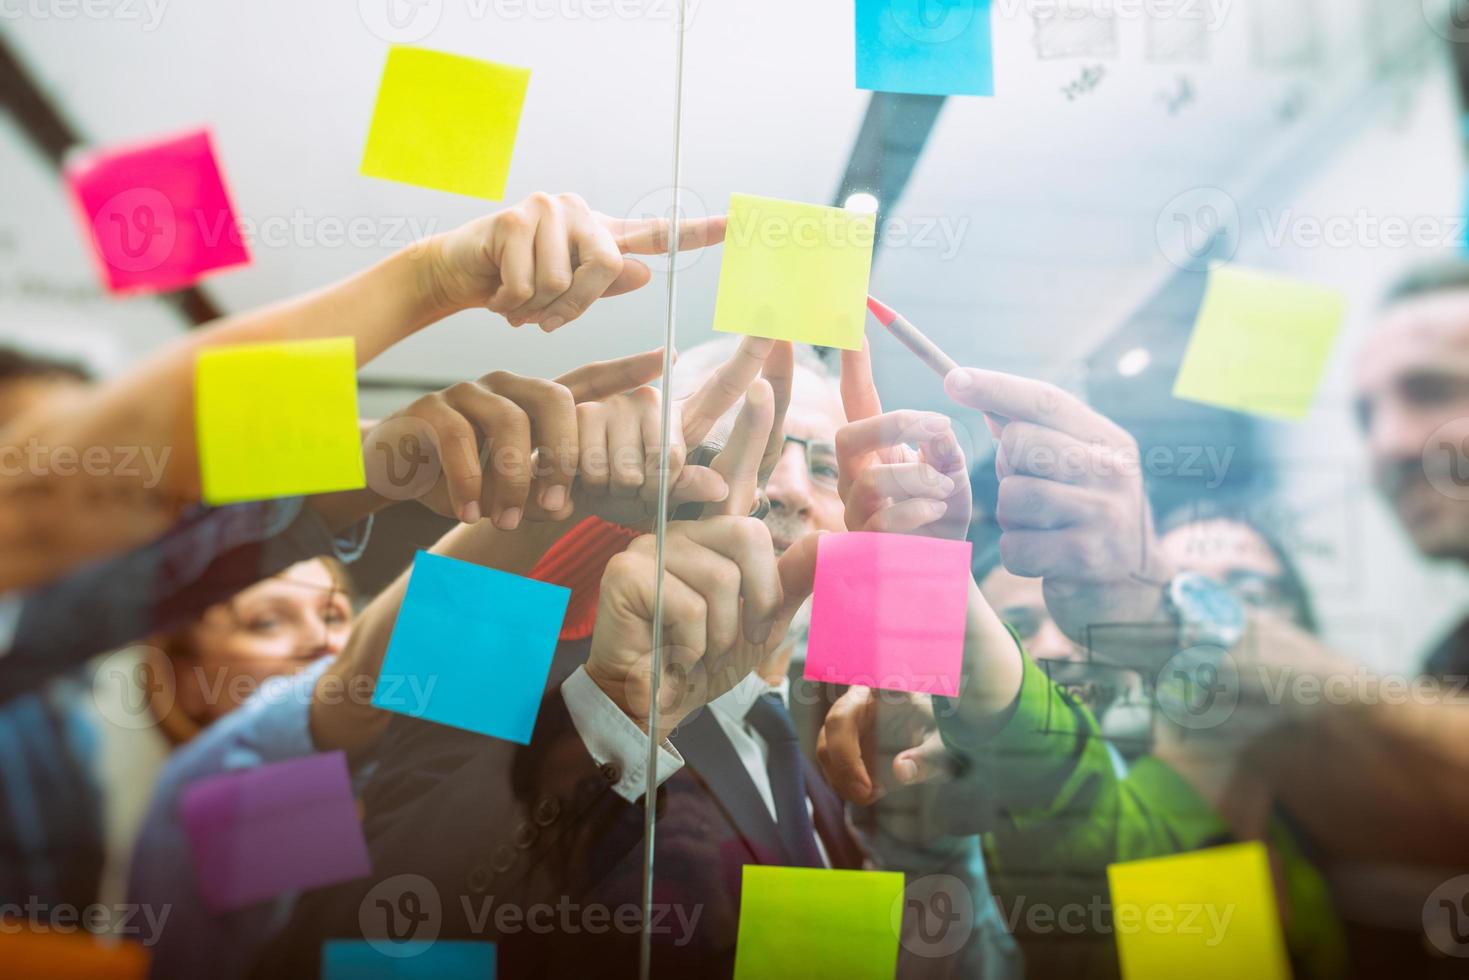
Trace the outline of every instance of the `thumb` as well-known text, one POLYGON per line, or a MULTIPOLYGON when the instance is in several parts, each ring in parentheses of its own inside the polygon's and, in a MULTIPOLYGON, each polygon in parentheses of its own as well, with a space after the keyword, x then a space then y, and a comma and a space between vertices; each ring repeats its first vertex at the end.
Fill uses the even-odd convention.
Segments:
POLYGON ((783 603, 779 619, 785 621, 794 616, 796 611, 812 594, 820 541, 828 532, 819 531, 797 540, 779 559, 777 567, 782 587, 783 603))
POLYGON ((641 261, 625 258, 622 269, 618 276, 601 295, 605 298, 620 295, 640 289, 648 283, 652 277, 651 269, 641 261))
POLYGON ((918 746, 898 753, 893 760, 892 768, 895 779, 902 785, 909 786, 932 782, 945 782, 952 778, 951 759, 938 732, 933 732, 918 746))
POLYGON ((575 369, 555 379, 570 390, 576 402, 597 401, 648 384, 661 376, 663 363, 663 348, 656 349, 611 360, 591 363, 575 369))

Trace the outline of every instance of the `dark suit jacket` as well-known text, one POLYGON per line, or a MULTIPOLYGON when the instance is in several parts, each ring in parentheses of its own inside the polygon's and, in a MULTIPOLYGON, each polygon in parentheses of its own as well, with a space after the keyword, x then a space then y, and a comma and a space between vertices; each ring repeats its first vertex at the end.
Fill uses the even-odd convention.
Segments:
MULTIPOLYGON (((381 765, 365 796, 365 827, 374 869, 372 878, 304 895, 287 929, 258 965, 256 977, 315 976, 323 939, 407 937, 416 930, 416 938, 492 940, 498 944, 498 975, 507 978, 616 978, 637 976, 644 807, 625 801, 611 789, 621 773, 595 763, 577 734, 560 693, 560 680, 585 659, 586 642, 562 644, 529 747, 410 719, 396 719, 382 748, 381 765)), ((792 863, 748 774, 710 712, 702 711, 671 738, 687 764, 658 790, 655 846, 654 975, 661 977, 729 977, 733 971, 742 865, 792 863)), ((846 825, 843 807, 812 765, 806 765, 816 824, 834 868, 861 868, 865 855, 846 825)))

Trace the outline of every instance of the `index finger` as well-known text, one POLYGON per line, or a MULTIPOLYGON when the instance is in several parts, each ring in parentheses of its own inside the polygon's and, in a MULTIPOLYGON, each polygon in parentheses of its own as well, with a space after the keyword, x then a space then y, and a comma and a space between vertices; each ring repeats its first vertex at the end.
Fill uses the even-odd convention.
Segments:
POLYGON ((761 374, 771 386, 774 397, 774 414, 772 426, 760 467, 761 477, 768 477, 778 464, 785 447, 784 422, 790 403, 794 379, 794 349, 791 341, 776 342, 764 364, 761 374))
POLYGON ((983 369, 960 367, 945 378, 945 392, 960 404, 1012 419, 1022 419, 1064 432, 1086 441, 1113 442, 1122 432, 1117 426, 1076 397, 1050 383, 983 369))
POLYGON ((843 404, 848 423, 882 414, 881 403, 872 374, 870 347, 864 334, 860 351, 843 350, 841 356, 841 372, 840 385, 843 404))
POLYGON ((555 380, 570 390, 576 402, 599 401, 654 381, 662 375, 663 347, 653 350, 616 359, 588 364, 566 373, 555 380))
MULTIPOLYGON (((625 254, 652 255, 665 253, 669 250, 670 222, 667 218, 621 219, 599 214, 599 219, 612 234, 621 252, 625 254)), ((709 217, 681 220, 679 226, 679 251, 697 249, 724 242, 728 216, 718 215, 709 217)))
POLYGON ((728 442, 710 466, 723 477, 730 492, 724 500, 707 508, 705 513, 745 516, 751 512, 759 489, 759 469, 773 421, 773 395, 769 383, 759 378, 750 385, 728 442))
POLYGON ((735 354, 712 374, 697 391, 682 402, 685 441, 690 445, 699 445, 723 415, 744 397, 751 385, 760 374, 776 342, 765 338, 747 337, 741 341, 735 354))

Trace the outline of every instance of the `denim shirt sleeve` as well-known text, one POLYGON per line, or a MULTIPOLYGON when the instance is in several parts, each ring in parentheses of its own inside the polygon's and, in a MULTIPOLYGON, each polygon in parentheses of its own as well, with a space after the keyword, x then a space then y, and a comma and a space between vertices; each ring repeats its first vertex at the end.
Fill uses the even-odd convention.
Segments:
POLYGON ((8 651, 0 644, 0 702, 92 657, 181 622, 250 585, 308 558, 331 554, 349 563, 361 555, 370 533, 372 519, 334 537, 323 520, 298 497, 213 508, 197 507, 158 540, 123 555, 94 563, 57 582, 14 598, 20 605, 8 651))
POLYGON ((316 752, 309 730, 309 710, 314 684, 331 663, 325 657, 297 675, 271 679, 240 708, 218 720, 171 757, 159 777, 132 856, 129 874, 129 901, 160 917, 166 909, 169 917, 153 938, 151 976, 160 978, 208 976, 213 980, 232 980, 247 971, 259 948, 288 917, 296 896, 286 894, 272 901, 218 915, 206 911, 194 877, 192 856, 179 813, 179 800, 184 790, 195 781, 229 772, 307 756, 316 752))

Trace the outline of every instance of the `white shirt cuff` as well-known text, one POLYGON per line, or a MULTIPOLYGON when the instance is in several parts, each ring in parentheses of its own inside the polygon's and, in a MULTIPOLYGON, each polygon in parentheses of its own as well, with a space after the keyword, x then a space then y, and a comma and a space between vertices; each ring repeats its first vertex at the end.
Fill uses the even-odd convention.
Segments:
MULTIPOLYGON (((584 667, 579 667, 561 686, 561 692, 572 720, 589 753, 598 765, 615 764, 622 773, 612 789, 628 802, 637 802, 645 793, 648 736, 588 676, 584 667)), ((660 786, 683 766, 684 759, 666 738, 658 747, 657 785, 660 786)))

